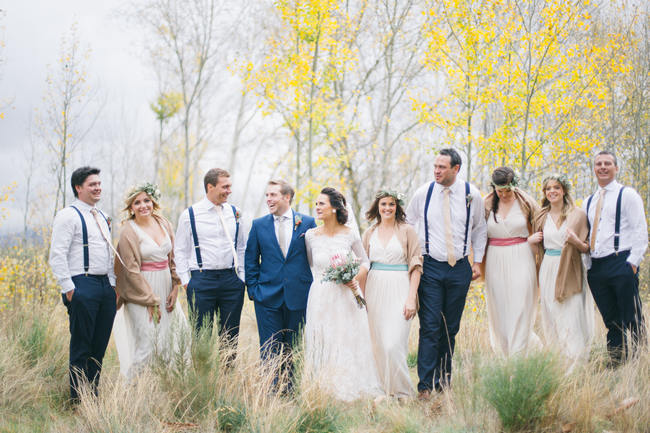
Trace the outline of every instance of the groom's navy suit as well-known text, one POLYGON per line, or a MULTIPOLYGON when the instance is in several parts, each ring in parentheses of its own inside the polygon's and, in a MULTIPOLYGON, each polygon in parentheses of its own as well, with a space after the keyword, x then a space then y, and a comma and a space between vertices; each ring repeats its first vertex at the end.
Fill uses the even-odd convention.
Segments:
POLYGON ((296 335, 304 323, 309 289, 313 280, 308 261, 305 243, 305 232, 316 226, 314 218, 292 211, 291 240, 285 257, 282 252, 276 234, 274 216, 270 214, 254 220, 249 235, 245 255, 245 271, 246 283, 249 296, 254 302, 262 357, 266 358, 290 348, 296 335))

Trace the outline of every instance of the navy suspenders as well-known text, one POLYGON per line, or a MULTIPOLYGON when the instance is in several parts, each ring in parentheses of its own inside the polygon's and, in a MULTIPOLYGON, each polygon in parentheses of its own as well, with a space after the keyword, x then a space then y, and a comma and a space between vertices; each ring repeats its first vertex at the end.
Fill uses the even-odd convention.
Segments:
POLYGON ((428 219, 428 209, 430 202, 431 196, 436 182, 431 182, 427 192, 425 203, 424 215, 425 231, 425 249, 428 256, 429 254, 429 242, 428 219))
POLYGON ((619 193, 617 198, 615 220, 614 246, 615 253, 617 254, 619 249, 620 228, 621 216, 621 209, 622 193, 625 186, 620 188, 619 193))
POLYGON ((198 239, 195 223, 195 218, 193 208, 190 206, 188 210, 193 241, 195 252, 197 263, 200 272, 202 272, 202 266, 203 266, 201 254, 198 239))
MULTIPOLYGON (((431 198, 432 193, 436 182, 431 182, 427 192, 425 203, 424 215, 425 231, 425 249, 427 254, 429 255, 429 242, 428 219, 428 210, 431 198)), ((463 257, 465 257, 467 248, 468 233, 470 216, 471 206, 471 202, 468 198, 470 193, 470 184, 465 181, 466 212, 466 219, 465 223, 464 234, 463 257)))
MULTIPOLYGON (((200 272, 202 272, 203 264, 201 254, 196 227, 195 215, 192 207, 190 206, 188 210, 193 241, 197 263, 200 272)), ((237 250, 238 235, 239 229, 239 222, 237 216, 237 210, 234 205, 230 205, 232 209, 236 224, 236 228, 235 235, 234 244, 235 254, 237 250)), ((233 258, 233 268, 234 266, 234 256, 233 258)), ((226 227, 223 228, 226 230, 226 227)))
MULTIPOLYGON (((89 268, 89 257, 88 234, 87 226, 83 215, 77 207, 71 205, 70 207, 74 209, 80 217, 82 229, 82 240, 83 252, 84 268, 84 272, 87 277, 89 268)), ((106 216, 102 212, 98 210, 99 212, 105 220, 109 229, 109 233, 111 231, 111 227, 106 216)))
POLYGON ((84 262, 84 272, 87 277, 89 268, 89 256, 88 235, 87 226, 84 218, 82 214, 79 209, 74 206, 69 206, 76 211, 79 216, 81 220, 82 232, 83 258, 84 262))
MULTIPOLYGON (((625 187, 626 186, 622 186, 619 191, 617 198, 616 206, 615 221, 614 246, 615 254, 618 254, 619 246, 620 233, 621 211, 622 193, 625 187)), ((594 193, 588 199, 586 211, 587 215, 587 222, 589 230, 591 230, 591 224, 589 220, 589 210, 594 193)))
POLYGON ((463 258, 466 254, 467 247, 468 231, 469 225, 471 200, 469 199, 470 195, 470 186, 468 182, 465 182, 465 188, 466 210, 466 219, 464 233, 463 258))

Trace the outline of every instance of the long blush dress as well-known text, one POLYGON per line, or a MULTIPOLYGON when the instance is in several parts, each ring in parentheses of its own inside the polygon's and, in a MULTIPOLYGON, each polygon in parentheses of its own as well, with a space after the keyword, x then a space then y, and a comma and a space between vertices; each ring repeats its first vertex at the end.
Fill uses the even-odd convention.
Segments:
MULTIPOLYGON (((541 347, 541 342, 533 330, 538 295, 535 258, 527 241, 513 245, 499 246, 489 244, 486 256, 485 287, 490 339, 492 347, 495 351, 507 356, 526 351, 531 347, 541 347)), ((503 219, 497 216, 496 223, 492 211, 488 218, 488 238, 511 238, 518 237, 525 238, 529 236, 526 219, 517 201, 515 201, 507 216, 503 219)))
MULTIPOLYGON (((146 306, 126 302, 116 315, 113 333, 120 363, 120 372, 129 379, 132 379, 157 355, 168 361, 182 350, 189 349, 190 331, 188 323, 178 300, 171 313, 167 312, 164 305, 172 287, 171 273, 168 267, 164 269, 149 271, 141 270, 142 275, 150 286, 155 294, 161 301, 161 316, 159 324, 150 321, 146 306)), ((168 255, 172 248, 170 237, 166 232, 165 240, 159 245, 133 221, 129 221, 138 236, 140 243, 140 250, 142 262, 162 262, 168 260, 168 255)), ((189 352, 182 355, 188 356, 189 352)))

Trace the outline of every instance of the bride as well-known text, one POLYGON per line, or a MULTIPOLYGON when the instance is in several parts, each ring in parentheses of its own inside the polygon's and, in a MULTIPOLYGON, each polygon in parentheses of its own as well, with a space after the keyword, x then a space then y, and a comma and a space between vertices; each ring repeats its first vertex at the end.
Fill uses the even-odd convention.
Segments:
POLYGON ((323 188, 316 202, 316 218, 322 220, 323 225, 306 232, 307 252, 314 280, 309 293, 304 334, 307 375, 335 397, 344 401, 351 401, 361 397, 376 397, 383 394, 379 381, 372 350, 367 311, 358 307, 351 288, 364 285, 369 266, 369 262, 357 232, 346 226, 348 216, 345 199, 342 194, 333 188, 323 188), (347 256, 351 251, 361 262, 359 274, 347 286, 330 282, 322 282, 323 275, 334 255, 347 256))

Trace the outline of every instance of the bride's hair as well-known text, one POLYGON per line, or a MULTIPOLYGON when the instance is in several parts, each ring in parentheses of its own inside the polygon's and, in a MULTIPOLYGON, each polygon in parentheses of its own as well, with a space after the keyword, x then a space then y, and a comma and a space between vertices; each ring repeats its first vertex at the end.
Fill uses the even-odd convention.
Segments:
POLYGON ((336 211, 336 218, 338 223, 342 225, 346 225, 348 218, 348 212, 346 208, 346 199, 340 192, 335 189, 331 187, 326 187, 321 190, 321 194, 327 195, 329 199, 331 205, 336 211))

